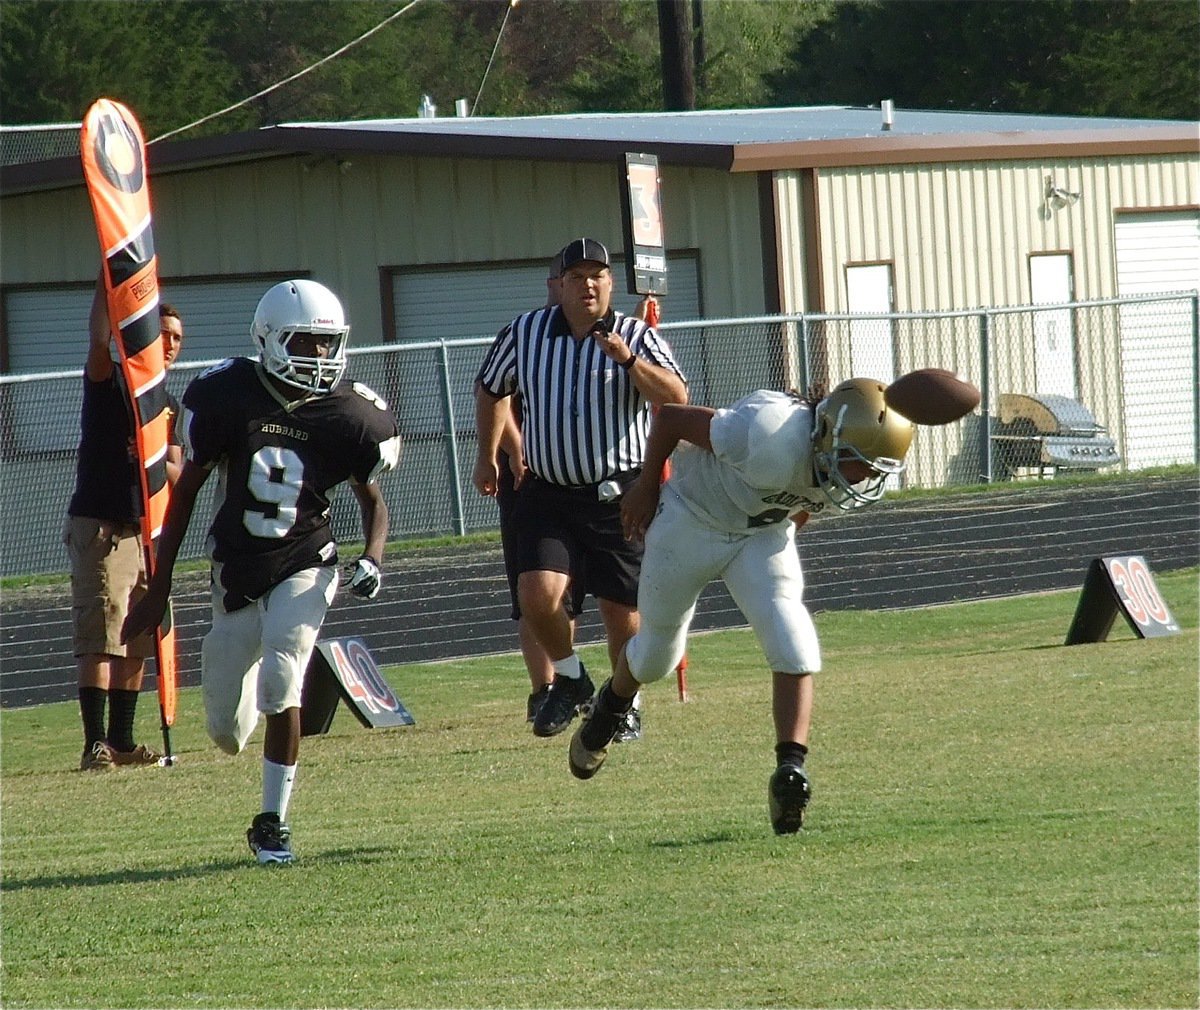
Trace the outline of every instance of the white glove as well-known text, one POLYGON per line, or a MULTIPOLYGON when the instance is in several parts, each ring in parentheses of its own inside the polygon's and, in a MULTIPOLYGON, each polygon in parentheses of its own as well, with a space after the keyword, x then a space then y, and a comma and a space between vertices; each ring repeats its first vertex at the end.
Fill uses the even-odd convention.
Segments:
POLYGON ((349 567, 347 573, 349 578, 348 587, 350 592, 363 599, 370 599, 375 597, 379 591, 382 579, 380 568, 374 560, 364 555, 354 565, 349 567))

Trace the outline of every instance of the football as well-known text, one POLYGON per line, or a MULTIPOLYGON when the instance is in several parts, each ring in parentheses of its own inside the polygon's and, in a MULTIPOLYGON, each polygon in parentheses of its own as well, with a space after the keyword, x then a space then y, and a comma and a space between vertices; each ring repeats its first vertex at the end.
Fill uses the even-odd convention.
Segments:
POLYGON ((885 389, 884 398, 889 407, 916 424, 931 425, 944 425, 958 420, 976 408, 980 401, 980 392, 975 386, 948 370, 935 368, 925 368, 910 372, 898 378, 885 389))

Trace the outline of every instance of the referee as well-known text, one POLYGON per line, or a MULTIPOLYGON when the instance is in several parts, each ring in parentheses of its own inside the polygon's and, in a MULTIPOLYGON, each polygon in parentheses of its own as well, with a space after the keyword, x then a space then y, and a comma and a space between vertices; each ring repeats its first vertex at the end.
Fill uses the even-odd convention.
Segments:
POLYGON ((608 250, 598 241, 585 237, 571 242, 562 251, 561 304, 520 315, 498 335, 484 361, 475 395, 479 447, 473 482, 481 494, 496 495, 498 480, 497 454, 509 395, 520 393, 525 472, 519 482, 514 520, 518 533, 518 594, 521 611, 554 665, 554 682, 532 725, 535 735, 546 737, 562 732, 595 689, 574 651, 571 621, 561 601, 571 579, 596 598, 606 633, 610 664, 638 628, 637 589, 642 547, 624 540, 619 509, 619 494, 641 473, 652 406, 687 402, 686 383, 668 345, 651 326, 611 309, 613 281, 608 250))

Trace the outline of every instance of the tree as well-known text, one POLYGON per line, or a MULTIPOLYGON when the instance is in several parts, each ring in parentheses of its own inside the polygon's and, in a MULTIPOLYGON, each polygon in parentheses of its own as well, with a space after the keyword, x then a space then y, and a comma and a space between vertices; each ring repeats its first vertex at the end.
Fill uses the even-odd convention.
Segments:
POLYGON ((147 131, 188 121, 196 108, 219 107, 233 81, 232 69, 210 45, 202 12, 193 5, 150 0, 142 3, 101 3, 5 2, 0 8, 0 104, 6 123, 78 122, 96 97, 113 97, 133 107, 147 131))
POLYGON ((768 84, 770 75, 781 71, 789 65, 792 51, 799 40, 831 16, 836 5, 833 0, 783 0, 767 3, 755 3, 742 0, 702 0, 702 25, 706 55, 702 66, 697 67, 698 107, 711 109, 730 108, 750 108, 776 104, 768 84))
POLYGON ((1194 2, 1119 0, 1040 0, 1036 3, 1001 1, 964 3, 953 0, 857 0, 837 5, 831 18, 795 43, 788 69, 769 76, 773 100, 779 104, 875 104, 885 97, 914 108, 1196 119, 1200 115, 1195 56, 1200 10, 1194 2))
MULTIPOLYGON (((149 0, 97 3, 6 1, 0 7, 0 108, 7 124, 78 121, 97 96, 114 97, 132 106, 149 138, 188 124, 267 89, 310 66, 401 9, 401 3, 366 0, 332 4, 321 0, 217 0, 149 0)), ((424 3, 336 59, 250 103, 188 132, 188 136, 232 132, 287 120, 414 116, 422 92, 470 97, 484 70, 501 8, 495 3, 463 5, 424 3)))
MULTIPOLYGON (((151 139, 271 88, 270 93, 187 132, 185 136, 233 132, 282 121, 412 117, 426 92, 448 113, 456 98, 465 98, 485 116, 663 109, 657 5, 643 0, 524 0, 514 9, 507 0, 425 0, 340 56, 287 84, 275 87, 401 10, 405 0, 122 0, 102 3, 55 0, 3 0, 0 4, 0 113, 7 124, 77 121, 96 97, 109 96, 131 105, 151 139)), ((1200 119, 1196 53, 1200 16, 1195 0, 1062 0, 966 2, 962 0, 704 0, 691 8, 696 30, 703 30, 703 60, 695 68, 697 109, 840 103, 866 106, 887 97, 910 107, 1200 119)))
MULTIPOLYGON (((655 111, 663 108, 657 5, 639 0, 584 2, 577 0, 522 0, 506 33, 502 48, 507 90, 489 110, 496 115, 562 111, 655 111)), ((703 64, 695 67, 697 109, 756 107, 768 96, 765 74, 784 67, 797 38, 832 12, 834 0, 774 0, 765 3, 742 0, 703 0, 701 11, 706 55, 703 64)))

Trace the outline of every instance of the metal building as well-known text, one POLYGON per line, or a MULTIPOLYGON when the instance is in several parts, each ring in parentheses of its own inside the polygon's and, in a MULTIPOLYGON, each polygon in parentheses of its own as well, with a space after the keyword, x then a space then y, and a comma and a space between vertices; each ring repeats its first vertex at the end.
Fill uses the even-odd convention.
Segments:
MULTIPOLYGON (((683 113, 401 120, 281 125, 241 134, 151 145, 150 159, 161 292, 184 314, 187 336, 180 364, 251 352, 248 325, 261 292, 280 278, 310 275, 331 285, 347 305, 355 347, 488 337, 517 313, 542 301, 547 260, 568 238, 588 233, 621 250, 620 181, 627 152, 653 153, 659 160, 670 271, 665 320, 709 320, 689 334, 725 387, 755 381, 770 358, 774 383, 869 374, 885 380, 916 365, 951 366, 996 396, 1066 397, 1097 421, 1129 470, 1194 458, 1197 422, 1195 300, 1086 309, 1077 303, 1108 297, 1200 289, 1200 131, 1195 123, 846 108, 802 108, 683 113), (767 325, 716 321, 796 313, 767 325), (962 311, 1004 305, 1036 306, 1020 313, 962 311)), ((21 375, 82 367, 89 302, 99 258, 78 155, 5 164, 0 170, 0 379, 0 456, 8 484, 50 488, 67 481, 77 438, 76 399, 38 390, 74 387, 14 381, 21 375)), ((985 417, 923 431, 908 476, 914 486, 939 486, 993 473, 981 460, 993 432, 985 417)), ((412 355, 387 353, 389 395, 431 455, 419 479, 440 488, 442 410, 418 396, 435 384, 432 371, 393 376, 412 355)), ((446 397, 467 399, 482 343, 441 364, 446 397)), ((467 419, 458 451, 470 449, 467 419)))
MULTIPOLYGON (((286 124, 241 134, 151 145, 156 240, 164 296, 187 310, 190 359, 246 350, 245 332, 256 297, 270 282, 290 275, 319 277, 340 293, 348 307, 357 344, 486 334, 541 297, 545 261, 570 236, 587 232, 621 247, 618 174, 627 150, 659 157, 672 285, 664 307, 670 318, 743 316, 782 311, 913 311, 1098 298, 1129 290, 1190 288, 1200 284, 1200 143, 1196 123, 834 107, 699 112, 286 124)), ((3 300, 0 373, 75 366, 98 257, 78 159, 68 157, 6 166, 0 171, 0 278, 3 300)))

